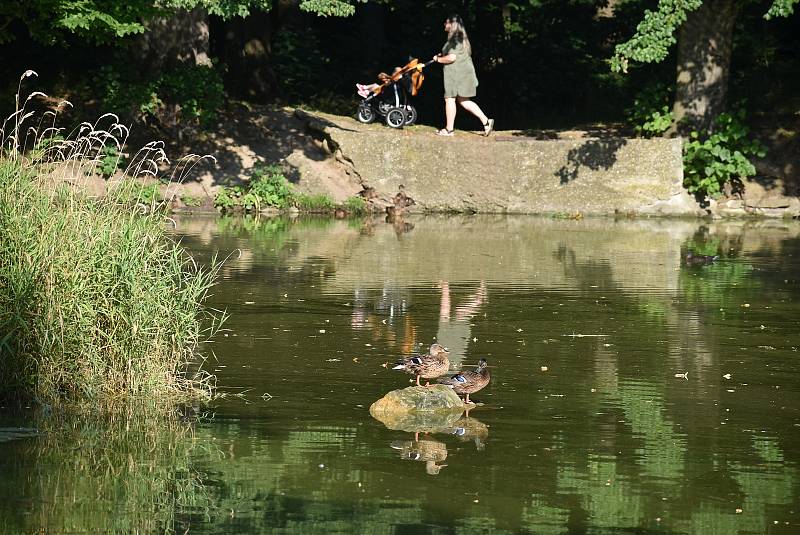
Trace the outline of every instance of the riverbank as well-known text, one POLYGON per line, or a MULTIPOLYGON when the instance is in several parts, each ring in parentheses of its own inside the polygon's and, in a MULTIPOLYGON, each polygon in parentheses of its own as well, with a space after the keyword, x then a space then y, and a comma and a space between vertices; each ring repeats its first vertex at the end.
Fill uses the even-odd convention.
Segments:
MULTIPOLYGON (((278 163, 297 194, 326 197, 335 205, 357 196, 364 198, 372 211, 382 212, 393 205, 395 195, 401 190, 415 203, 403 208, 411 212, 501 213, 715 217, 797 217, 800 213, 800 178, 796 164, 792 164, 791 136, 777 136, 771 158, 756 163, 760 174, 717 199, 699 202, 683 189, 680 140, 626 138, 612 129, 548 131, 498 131, 488 139, 471 132, 458 132, 454 138, 437 138, 432 127, 414 126, 395 131, 381 124, 364 125, 350 118, 289 108, 274 108, 231 102, 221 111, 217 124, 208 131, 195 131, 166 143, 168 156, 192 153, 214 156, 195 163, 183 177, 166 183, 145 179, 173 211, 215 211, 214 201, 222 188, 248 185, 258 164, 278 163)), ((102 196, 113 186, 116 177, 76 177, 91 194, 102 196)), ((133 131, 129 147, 141 146, 156 133, 133 131)))

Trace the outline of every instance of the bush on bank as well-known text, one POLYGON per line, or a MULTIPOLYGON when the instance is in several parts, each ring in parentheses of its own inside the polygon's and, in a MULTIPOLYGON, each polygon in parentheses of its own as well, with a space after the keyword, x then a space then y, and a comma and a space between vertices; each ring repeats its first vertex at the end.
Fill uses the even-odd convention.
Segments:
MULTIPOLYGON (((181 246, 168 237, 164 218, 156 212, 144 214, 113 193, 102 199, 88 197, 73 183, 56 177, 67 169, 91 166, 106 144, 117 140, 94 128, 70 140, 51 142, 38 136, 34 147, 48 147, 46 151, 21 147, 22 113, 17 114, 9 133, 3 132, 0 150, 0 398, 14 398, 50 404, 66 401, 111 402, 124 399, 168 400, 209 396, 211 377, 201 371, 197 357, 200 344, 211 336, 223 317, 204 307, 204 302, 216 278, 217 263, 206 269, 197 266, 181 246)), ((135 169, 150 168, 144 163, 135 169)))

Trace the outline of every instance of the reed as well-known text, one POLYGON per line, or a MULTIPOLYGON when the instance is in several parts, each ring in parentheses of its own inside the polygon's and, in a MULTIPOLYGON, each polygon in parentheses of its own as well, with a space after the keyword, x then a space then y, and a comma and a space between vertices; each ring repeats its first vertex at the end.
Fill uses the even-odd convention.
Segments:
MULTIPOLYGON (((198 267, 180 245, 168 237, 165 219, 157 209, 141 210, 141 202, 130 203, 130 188, 114 187, 108 197, 92 198, 85 194, 80 182, 108 152, 104 149, 111 144, 122 152, 128 131, 110 115, 100 119, 111 121, 108 128, 86 123, 68 135, 55 126, 57 112, 46 112, 39 118, 24 109, 31 97, 20 104, 19 96, 17 111, 2 125, 0 152, 0 397, 36 400, 44 405, 70 401, 109 402, 139 398, 164 399, 210 397, 213 377, 201 371, 200 345, 211 337, 225 316, 204 306, 219 266, 215 260, 209 268, 198 267)), ((121 182, 157 175, 168 161, 160 144, 154 143, 142 148, 118 174, 121 182)), ((200 158, 189 156, 172 169, 169 180, 180 179, 200 158)))

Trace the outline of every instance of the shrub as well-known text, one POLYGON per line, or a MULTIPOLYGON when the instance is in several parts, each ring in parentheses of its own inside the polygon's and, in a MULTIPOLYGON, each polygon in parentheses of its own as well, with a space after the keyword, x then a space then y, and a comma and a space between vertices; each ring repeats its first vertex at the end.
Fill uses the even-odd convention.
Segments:
POLYGON ((684 184, 690 192, 712 197, 718 197, 724 184, 734 178, 744 178, 755 174, 755 168, 748 158, 754 156, 763 157, 766 153, 765 147, 757 141, 748 138, 749 130, 744 124, 745 112, 743 108, 733 114, 723 113, 715 119, 715 128, 713 132, 691 132, 689 140, 684 143, 683 151, 684 173, 684 184))
POLYGON ((290 184, 286 179, 280 166, 272 164, 267 164, 257 163, 254 167, 250 181, 250 191, 259 199, 262 204, 279 208, 284 208, 290 205, 294 197, 294 194, 290 184))
POLYGON ((263 207, 269 206, 279 208, 286 208, 294 202, 295 196, 290 183, 286 179, 279 165, 258 163, 254 166, 250 180, 246 185, 224 186, 219 189, 214 201, 215 207, 224 212, 240 208, 246 211, 258 211, 263 207))
POLYGON ((669 129, 674 120, 674 115, 669 109, 671 89, 665 84, 651 84, 637 94, 631 107, 626 110, 627 121, 634 127, 637 135, 647 137, 660 136, 669 129))

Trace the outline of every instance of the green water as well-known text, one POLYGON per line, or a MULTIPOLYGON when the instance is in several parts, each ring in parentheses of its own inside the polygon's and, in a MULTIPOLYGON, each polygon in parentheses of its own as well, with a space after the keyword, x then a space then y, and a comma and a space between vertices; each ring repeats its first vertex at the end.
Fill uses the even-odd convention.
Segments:
POLYGON ((29 532, 352 533, 688 533, 719 534, 800 532, 800 224, 793 222, 710 223, 677 221, 562 220, 494 217, 428 218, 401 223, 305 220, 178 219, 176 233, 202 263, 217 253, 228 258, 210 303, 231 313, 226 330, 215 338, 206 367, 217 375, 222 397, 209 408, 188 409, 186 419, 163 426, 145 418, 56 422, 6 417, 0 424, 0 532, 29 532), (490 362, 493 383, 472 397, 483 404, 436 434, 391 430, 369 415, 369 406, 386 392, 409 385, 410 376, 390 369, 394 360, 438 340, 448 346, 455 365, 474 366, 482 356, 490 362), (685 251, 721 255, 714 264, 686 266, 685 251))

